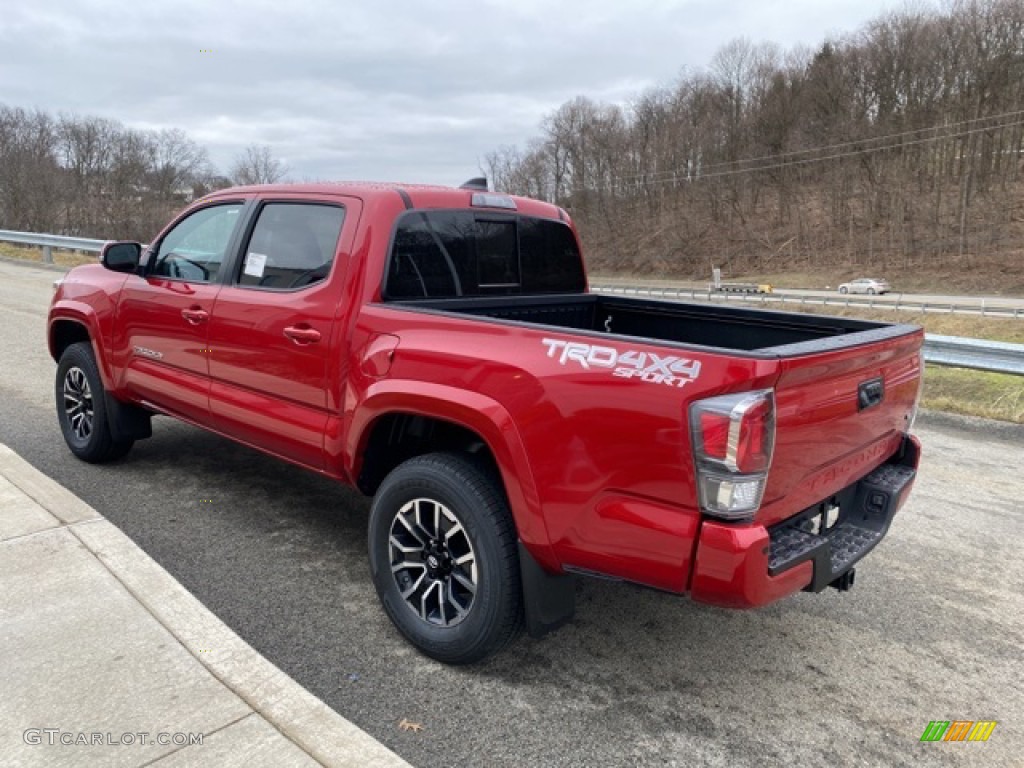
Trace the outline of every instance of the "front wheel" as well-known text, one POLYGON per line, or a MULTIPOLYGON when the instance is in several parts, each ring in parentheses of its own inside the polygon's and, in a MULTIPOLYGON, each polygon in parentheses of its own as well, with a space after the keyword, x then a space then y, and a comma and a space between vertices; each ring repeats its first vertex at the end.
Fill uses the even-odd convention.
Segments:
POLYGON ((86 341, 70 345, 63 353, 59 362, 55 382, 56 409, 61 430, 69 448, 76 457, 91 463, 102 463, 119 458, 127 453, 133 445, 134 440, 114 441, 107 420, 104 388, 95 360, 91 345, 86 341))
POLYGON ((873 288, 868 288, 866 292, 867 292, 868 295, 875 295, 876 293, 875 289, 873 288))
POLYGON ((472 663, 502 648, 515 635, 521 622, 521 589, 515 528, 499 481, 471 458, 460 454, 434 453, 411 459, 392 471, 380 486, 373 503, 369 524, 369 555, 372 577, 383 607, 398 630, 424 654, 447 664, 472 663))

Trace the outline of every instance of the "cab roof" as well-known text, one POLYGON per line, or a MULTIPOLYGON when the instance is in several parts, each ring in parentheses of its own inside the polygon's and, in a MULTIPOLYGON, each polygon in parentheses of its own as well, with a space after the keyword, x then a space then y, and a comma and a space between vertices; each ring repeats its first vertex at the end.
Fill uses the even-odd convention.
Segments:
POLYGON ((391 197, 401 201, 408 201, 405 206, 417 209, 460 208, 513 212, 508 207, 480 204, 480 197, 474 206, 473 195, 484 195, 490 198, 502 198, 515 202, 515 212, 543 218, 561 219, 568 222, 569 218, 563 209, 555 205, 530 198, 468 188, 458 188, 434 185, 368 181, 336 181, 240 186, 216 191, 201 198, 205 200, 240 194, 270 196, 277 194, 300 195, 304 194, 315 195, 333 194, 356 197, 368 203, 384 198, 391 197))

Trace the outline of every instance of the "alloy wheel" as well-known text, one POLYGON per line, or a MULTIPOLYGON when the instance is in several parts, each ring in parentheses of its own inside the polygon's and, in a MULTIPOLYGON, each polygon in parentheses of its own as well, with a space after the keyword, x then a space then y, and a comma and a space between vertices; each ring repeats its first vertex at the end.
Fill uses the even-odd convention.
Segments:
POLYGON ((92 393, 85 372, 80 368, 76 366, 68 369, 65 375, 63 383, 63 400, 65 412, 69 426, 76 439, 83 441, 88 440, 93 431, 94 413, 92 393))
POLYGON ((458 625, 469 614, 477 591, 478 577, 476 555, 462 523, 450 508, 436 500, 428 498, 416 498, 403 505, 395 515, 390 526, 389 545, 391 572, 403 600, 421 620, 443 628, 458 625))

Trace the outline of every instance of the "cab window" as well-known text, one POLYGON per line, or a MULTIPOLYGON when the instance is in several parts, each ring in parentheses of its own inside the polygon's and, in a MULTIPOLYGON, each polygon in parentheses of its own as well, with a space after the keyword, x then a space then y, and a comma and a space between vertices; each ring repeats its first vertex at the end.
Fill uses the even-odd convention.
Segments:
POLYGON ((330 273, 345 215, 345 208, 336 205, 304 203, 267 203, 260 211, 245 251, 237 281, 238 286, 271 290, 292 290, 306 287, 324 280, 330 273))
POLYGON ((160 242, 150 274, 195 282, 212 282, 216 280, 234 231, 240 219, 241 202, 207 207, 192 213, 172 228, 160 242))

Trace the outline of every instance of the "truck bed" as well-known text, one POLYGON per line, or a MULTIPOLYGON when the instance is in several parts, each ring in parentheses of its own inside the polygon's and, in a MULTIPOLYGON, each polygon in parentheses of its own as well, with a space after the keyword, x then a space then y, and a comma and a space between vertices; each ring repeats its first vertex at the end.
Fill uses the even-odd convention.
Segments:
POLYGON ((733 307, 704 303, 673 302, 587 294, 548 296, 509 296, 489 298, 447 299, 422 299, 389 303, 428 311, 469 315, 518 323, 546 325, 605 336, 609 334, 664 343, 704 347, 757 357, 806 354, 873 342, 914 332, 917 327, 837 317, 782 312, 746 307, 733 307))

